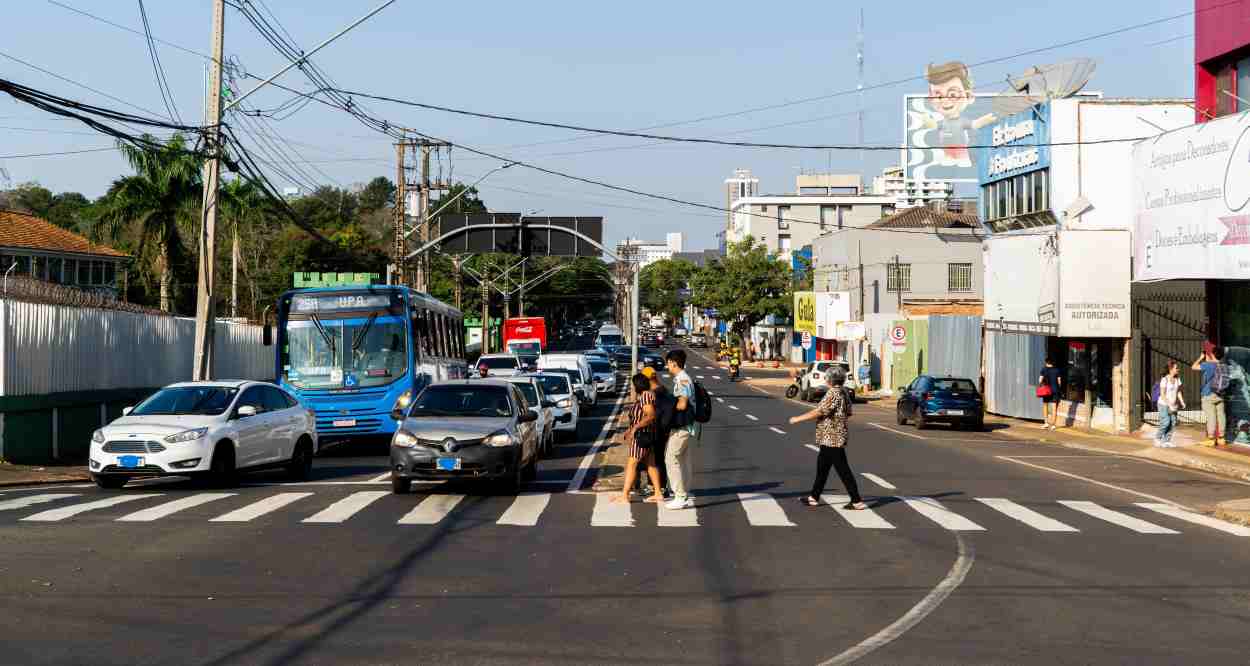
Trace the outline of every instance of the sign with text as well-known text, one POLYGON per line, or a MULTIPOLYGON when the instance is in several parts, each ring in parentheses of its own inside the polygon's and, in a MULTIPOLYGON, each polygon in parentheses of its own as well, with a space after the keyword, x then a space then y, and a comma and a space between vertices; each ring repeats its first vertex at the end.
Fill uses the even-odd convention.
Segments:
POLYGON ((979 149, 977 157, 978 179, 983 184, 1050 167, 1050 103, 1046 102, 1003 118, 980 129, 978 135, 978 144, 991 147, 979 149))
POLYGON ((813 292, 803 291, 805 292, 794 292, 794 331, 799 332, 805 332, 813 335, 817 335, 817 313, 816 298, 813 292))
POLYGON ((1191 279, 1250 280, 1250 116, 1242 113, 1173 131, 1135 144, 1133 149, 1134 221, 1134 280, 1191 279))
POLYGON ((1059 291, 1060 301, 1058 335, 1062 337, 1085 338, 1126 338, 1131 336, 1130 295, 1131 288, 1130 232, 1126 230, 1068 230, 1061 231, 1059 239, 1060 248, 1059 291))

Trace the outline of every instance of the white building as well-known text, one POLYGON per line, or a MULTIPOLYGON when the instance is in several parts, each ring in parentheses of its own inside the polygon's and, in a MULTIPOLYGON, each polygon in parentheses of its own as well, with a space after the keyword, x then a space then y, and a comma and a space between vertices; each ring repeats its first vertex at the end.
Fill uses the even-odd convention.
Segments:
POLYGON ((872 194, 892 196, 896 199, 896 208, 902 209, 925 205, 931 202, 950 200, 954 193, 954 183, 947 180, 920 180, 904 178, 902 167, 890 167, 883 170, 882 175, 873 178, 872 194))
POLYGON ((684 248, 684 233, 668 233, 666 241, 656 241, 628 238, 618 244, 616 250, 617 255, 623 257, 635 255, 643 267, 659 261, 671 259, 676 252, 682 252, 684 248))

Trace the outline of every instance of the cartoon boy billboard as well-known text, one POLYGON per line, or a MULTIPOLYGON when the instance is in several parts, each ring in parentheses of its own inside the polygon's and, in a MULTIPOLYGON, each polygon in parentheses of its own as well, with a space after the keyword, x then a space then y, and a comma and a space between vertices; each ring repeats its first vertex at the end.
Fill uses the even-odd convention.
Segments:
POLYGON ((928 105, 933 112, 924 117, 922 128, 938 131, 929 143, 936 149, 933 165, 967 168, 971 167, 972 163, 967 146, 974 143, 976 130, 996 120, 994 114, 988 113, 974 119, 967 119, 962 115, 975 101, 972 81, 967 66, 958 60, 936 65, 930 63, 926 68, 926 78, 929 84, 928 105))

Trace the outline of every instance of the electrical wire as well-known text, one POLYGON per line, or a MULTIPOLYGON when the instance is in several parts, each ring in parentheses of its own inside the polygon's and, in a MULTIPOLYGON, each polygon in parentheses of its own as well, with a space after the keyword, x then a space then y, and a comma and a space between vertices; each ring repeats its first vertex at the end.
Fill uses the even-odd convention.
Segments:
POLYGON ((145 38, 153 68, 157 86, 170 119, 182 124, 182 119, 178 114, 170 86, 158 54, 151 30, 145 6, 143 0, 137 0, 143 25, 145 38))

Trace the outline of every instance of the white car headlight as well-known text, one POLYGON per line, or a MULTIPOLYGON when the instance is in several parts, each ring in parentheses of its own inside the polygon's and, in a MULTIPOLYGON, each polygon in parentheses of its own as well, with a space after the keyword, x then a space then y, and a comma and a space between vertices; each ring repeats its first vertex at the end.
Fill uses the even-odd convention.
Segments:
POLYGON ((556 404, 557 407, 565 409, 569 408, 571 404, 569 399, 565 398, 558 401, 556 404))
POLYGON ((489 446, 498 447, 504 447, 513 445, 515 441, 510 434, 505 431, 499 431, 487 437, 483 440, 483 443, 489 446))
POLYGON ((105 442, 105 438, 102 429, 98 429, 94 431, 92 437, 92 441, 97 443, 101 443, 105 442))
POLYGON ((190 442, 202 438, 208 431, 208 427, 200 428, 188 430, 165 437, 164 442, 173 443, 190 442))
POLYGON ((418 443, 417 437, 411 433, 404 430, 397 430, 393 438, 392 443, 393 446, 404 448, 415 448, 418 443))

